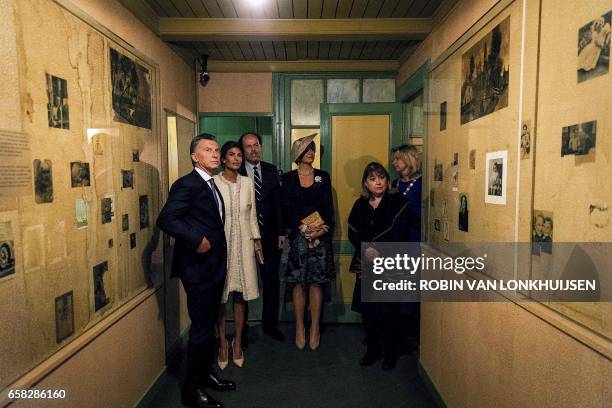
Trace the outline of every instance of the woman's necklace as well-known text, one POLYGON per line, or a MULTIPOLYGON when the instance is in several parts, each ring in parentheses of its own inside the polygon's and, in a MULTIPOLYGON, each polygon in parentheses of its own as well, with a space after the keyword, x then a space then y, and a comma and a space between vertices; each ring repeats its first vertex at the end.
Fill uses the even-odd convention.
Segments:
MULTIPOLYGON (((404 191, 402 194, 404 195, 402 196, 406 196, 416 182, 421 176, 417 176, 415 179, 411 180, 409 185, 408 186, 404 191)), ((398 183, 399 185, 399 182, 398 183)))

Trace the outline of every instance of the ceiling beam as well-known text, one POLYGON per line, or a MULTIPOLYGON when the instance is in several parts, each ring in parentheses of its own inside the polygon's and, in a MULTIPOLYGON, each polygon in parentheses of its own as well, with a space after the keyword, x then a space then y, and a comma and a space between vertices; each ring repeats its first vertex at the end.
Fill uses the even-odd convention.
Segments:
POLYGON ((398 61, 392 60, 311 60, 289 61, 233 61, 209 60, 208 65, 209 72, 294 72, 349 71, 385 71, 394 72, 398 70, 399 66, 398 61))
POLYGON ((162 39, 176 41, 328 41, 341 40, 345 41, 354 40, 421 40, 429 34, 433 25, 433 20, 429 18, 352 19, 249 19, 227 18, 172 18, 166 17, 158 19, 158 32, 162 39))
POLYGON ((156 13, 151 7, 145 0, 118 0, 122 5, 130 11, 144 24, 152 31, 156 34, 160 35, 157 31, 158 27, 158 22, 159 18, 156 13))

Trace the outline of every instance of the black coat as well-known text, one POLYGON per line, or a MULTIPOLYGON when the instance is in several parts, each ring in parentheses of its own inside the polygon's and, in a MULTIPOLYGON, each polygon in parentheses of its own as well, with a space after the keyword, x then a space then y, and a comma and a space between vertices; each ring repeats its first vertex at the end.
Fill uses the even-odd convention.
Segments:
POLYGON ((301 220, 305 218, 317 210, 330 230, 320 238, 327 238, 332 236, 334 224, 334 208, 331 183, 331 179, 328 173, 322 170, 314 169, 314 177, 315 181, 311 187, 305 189, 300 186, 299 176, 296 169, 290 172, 284 173, 282 177, 281 198, 281 206, 284 217, 283 219, 286 226, 294 231, 298 229, 301 224, 301 220))
MULTIPOLYGON (((227 247, 223 221, 219 213, 210 185, 202 178, 195 168, 192 172, 180 178, 172 185, 167 202, 161 211, 157 220, 157 227, 176 239, 172 267, 172 276, 181 278, 185 282, 200 284, 213 284, 224 280, 226 275, 227 247), (205 253, 200 253, 196 251, 205 236, 211 244, 211 249, 205 253)), ((221 194, 217 192, 221 204, 224 212, 224 205, 221 194)))
MULTIPOLYGON (((259 164, 260 169, 260 174, 262 178, 262 197, 261 201, 257 202, 256 208, 258 217, 262 214, 264 226, 259 229, 264 242, 272 240, 276 242, 278 235, 284 235, 284 227, 282 221, 282 215, 279 206, 279 177, 278 170, 276 166, 266 162, 260 161, 259 164)), ((244 160, 238 174, 244 176, 248 176, 244 160)))

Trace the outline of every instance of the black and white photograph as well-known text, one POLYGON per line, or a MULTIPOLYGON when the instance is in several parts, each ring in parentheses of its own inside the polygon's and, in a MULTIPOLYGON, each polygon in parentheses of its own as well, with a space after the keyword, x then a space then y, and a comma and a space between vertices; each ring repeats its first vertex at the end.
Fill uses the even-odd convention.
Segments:
POLYGON ((528 159, 530 154, 531 147, 530 126, 530 121, 523 121, 521 129, 521 136, 520 143, 521 159, 528 159))
POLYGON ((108 248, 113 248, 114 244, 114 240, 112 238, 108 240, 108 248))
POLYGON ((136 149, 135 148, 132 152, 132 161, 135 162, 139 162, 140 160, 140 151, 136 149))
POLYGON ((584 123, 565 127, 562 130, 562 139, 561 156, 572 155, 588 155, 591 149, 595 148, 596 142, 597 120, 584 123))
POLYGON ((462 70, 461 77, 463 82, 461 88, 461 124, 467 123, 494 112, 508 106, 509 66, 509 37, 510 17, 507 17, 489 33, 462 55, 462 70))
POLYGON ((430 207, 435 207, 435 191, 436 190, 432 189, 430 191, 430 207))
POLYGON ((458 222, 458 226, 459 230, 463 231, 468 232, 469 226, 469 218, 468 197, 468 193, 461 193, 459 196, 459 201, 458 222))
POLYGON ((445 197, 442 201, 442 209, 441 207, 442 215, 445 216, 446 216, 448 212, 448 199, 446 198, 445 197))
POLYGON ((447 102, 445 101, 440 104, 440 131, 446 130, 447 124, 447 102))
POLYGON ((105 273, 108 271, 108 263, 109 262, 105 261, 93 267, 93 273, 94 295, 95 311, 97 311, 109 303, 109 299, 107 296, 105 291, 104 278, 105 273))
POLYGON ((71 162, 71 185, 73 188, 76 187, 90 186, 90 172, 89 163, 83 162, 71 162))
POLYGON ((437 163, 437 161, 434 165, 434 181, 443 181, 443 167, 441 163, 437 163))
POLYGON ((434 223, 434 229, 435 231, 440 232, 441 230, 441 224, 440 219, 434 219, 433 225, 434 223))
POLYGON ((611 35, 612 11, 600 16, 581 27, 578 32, 577 60, 577 75, 578 83, 609 73, 611 35))
POLYGON ((123 214, 122 217, 122 231, 124 232, 129 230, 129 215, 127 214, 123 214))
POLYGON ((443 237, 443 238, 445 242, 449 242, 450 240, 450 231, 448 219, 447 221, 446 219, 442 221, 443 237))
POLYGON ((130 249, 134 249, 136 246, 136 233, 131 233, 130 236, 130 249))
POLYGON ((48 102, 48 126, 54 128, 69 129, 69 112, 68 99, 67 80, 47 74, 46 75, 48 102))
POLYGON ((532 254, 539 256, 542 252, 552 254, 553 230, 553 212, 548 211, 534 210, 532 234, 532 254))
POLYGON ((14 240, 12 225, 10 221, 0 222, 0 279, 15 273, 16 262, 14 240))
POLYGON ((149 226, 149 209, 148 196, 144 195, 145 196, 139 196, 139 205, 140 229, 148 228, 149 226))
POLYGON ((35 201, 40 204, 53 202, 53 189, 52 168, 52 164, 51 160, 42 160, 36 159, 33 161, 35 196, 35 201))
POLYGON ((476 166, 476 150, 470 150, 469 155, 469 169, 471 170, 475 170, 476 166))
POLYGON ((453 155, 453 160, 451 170, 452 191, 458 191, 459 165, 458 154, 456 151, 453 155))
POLYGON ((74 332, 74 309, 73 290, 55 298, 55 310, 56 332, 56 341, 58 344, 65 339, 71 336, 74 332))
POLYGON ((134 188, 134 171, 132 170, 121 170, 122 176, 122 188, 134 188))
POLYGON ((486 170, 485 203, 506 205, 506 191, 507 173, 506 169, 507 159, 507 151, 498 151, 496 152, 488 152, 486 155, 486 161, 485 166, 486 170))
POLYGON ((114 120, 147 129, 151 129, 151 76, 149 70, 145 68, 128 57, 111 48, 110 52, 112 95, 112 103, 114 114, 114 120))
POLYGON ((101 214, 102 224, 110 223, 114 217, 114 205, 112 196, 107 196, 101 199, 101 214))
POLYGON ((88 227, 88 209, 87 202, 81 198, 77 198, 75 202, 76 218, 76 225, 77 229, 83 229, 88 227))

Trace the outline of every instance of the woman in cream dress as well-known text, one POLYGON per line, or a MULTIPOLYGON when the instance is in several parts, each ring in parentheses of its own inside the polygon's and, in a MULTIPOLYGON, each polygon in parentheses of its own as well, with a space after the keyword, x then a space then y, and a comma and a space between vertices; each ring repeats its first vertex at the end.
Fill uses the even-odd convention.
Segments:
POLYGON ((260 235, 256 212, 256 201, 253 182, 249 177, 245 177, 237 174, 242 162, 242 148, 237 142, 226 142, 221 149, 221 159, 225 170, 214 177, 216 185, 220 192, 225 204, 225 233, 228 246, 228 254, 227 273, 218 322, 220 345, 218 360, 219 368, 224 369, 228 363, 228 344, 225 331, 225 311, 229 296, 233 292, 233 301, 235 328, 235 334, 232 344, 232 359, 237 366, 241 367, 245 361, 241 346, 242 333, 245 322, 245 302, 255 299, 259 296, 255 251, 256 247, 261 249, 260 235))

